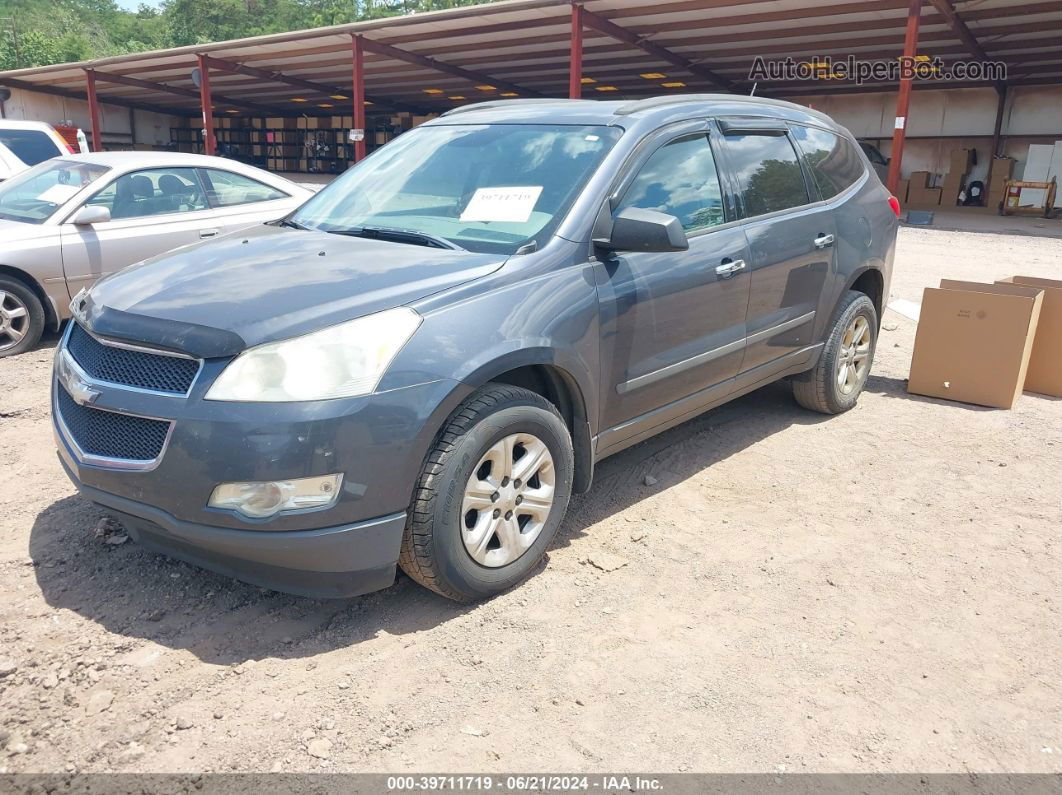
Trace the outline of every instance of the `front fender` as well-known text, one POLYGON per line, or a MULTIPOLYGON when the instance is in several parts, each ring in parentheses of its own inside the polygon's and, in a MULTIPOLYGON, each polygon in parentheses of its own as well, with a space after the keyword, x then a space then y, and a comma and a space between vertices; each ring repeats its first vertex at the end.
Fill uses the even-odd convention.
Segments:
POLYGON ((397 384, 427 379, 452 379, 476 387, 509 370, 532 365, 549 365, 562 371, 576 384, 594 434, 598 415, 598 392, 595 374, 599 360, 600 334, 597 292, 590 265, 563 268, 482 292, 450 305, 440 306, 424 313, 424 323, 396 359, 385 382, 397 384))

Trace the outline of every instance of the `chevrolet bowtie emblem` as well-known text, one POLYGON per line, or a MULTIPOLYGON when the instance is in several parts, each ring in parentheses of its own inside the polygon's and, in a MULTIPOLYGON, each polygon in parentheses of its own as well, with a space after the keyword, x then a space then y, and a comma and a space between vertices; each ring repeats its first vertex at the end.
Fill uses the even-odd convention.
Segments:
POLYGON ((90 387, 88 383, 71 367, 64 350, 59 362, 58 374, 60 382, 74 401, 81 405, 90 405, 100 396, 100 392, 90 387))

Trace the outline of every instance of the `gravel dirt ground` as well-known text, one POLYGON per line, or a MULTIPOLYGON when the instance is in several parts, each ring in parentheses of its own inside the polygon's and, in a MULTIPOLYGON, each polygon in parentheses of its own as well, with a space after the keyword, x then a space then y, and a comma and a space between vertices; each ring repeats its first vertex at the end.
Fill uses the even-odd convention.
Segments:
MULTIPOLYGON (((1014 411, 997 411, 912 396, 904 391, 916 324, 887 311, 873 375, 856 410, 831 419, 800 410, 782 384, 763 389, 601 463, 593 490, 576 501, 544 567, 519 589, 475 607, 448 603, 403 578, 387 591, 344 602, 313 601, 261 590, 145 552, 102 520, 103 513, 77 497, 54 456, 47 395, 54 336, 33 353, 0 362, 0 771, 558 771, 1062 771, 1062 590, 1062 400, 1026 395, 1014 411)), ((990 280, 1014 273, 1060 277, 1062 239, 904 229, 900 236, 892 295, 919 302, 922 288, 944 277, 990 280)))

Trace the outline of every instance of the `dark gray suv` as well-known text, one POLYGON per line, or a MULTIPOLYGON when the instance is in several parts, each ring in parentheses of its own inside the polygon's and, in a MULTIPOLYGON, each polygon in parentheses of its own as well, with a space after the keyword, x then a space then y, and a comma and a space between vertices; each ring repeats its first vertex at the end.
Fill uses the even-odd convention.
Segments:
POLYGON ((562 522, 571 494, 589 489, 596 461, 769 382, 787 376, 801 405, 832 414, 852 408, 869 372, 890 275, 899 210, 850 134, 819 112, 773 100, 707 95, 619 102, 521 100, 462 107, 403 135, 336 180, 285 220, 176 251, 124 270, 78 296, 56 359, 52 409, 61 460, 80 492, 118 517, 134 538, 149 548, 258 584, 305 595, 343 597, 386 587, 400 565, 413 579, 452 599, 470 602, 518 584, 539 563, 562 522))

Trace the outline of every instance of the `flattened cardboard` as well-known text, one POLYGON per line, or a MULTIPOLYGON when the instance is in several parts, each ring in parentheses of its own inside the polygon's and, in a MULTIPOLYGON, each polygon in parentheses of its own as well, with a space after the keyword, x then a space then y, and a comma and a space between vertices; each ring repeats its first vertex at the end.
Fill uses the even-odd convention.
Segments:
POLYGON ((908 392, 998 408, 1012 408, 1024 386, 1043 294, 1041 289, 1010 284, 986 284, 943 279, 939 288, 925 288, 908 385, 908 392))
POLYGON ((1033 347, 1024 386, 1026 391, 1058 397, 1062 397, 1062 281, 1035 277, 1015 276, 1000 281, 1002 282, 1042 289, 1044 293, 1033 347))

